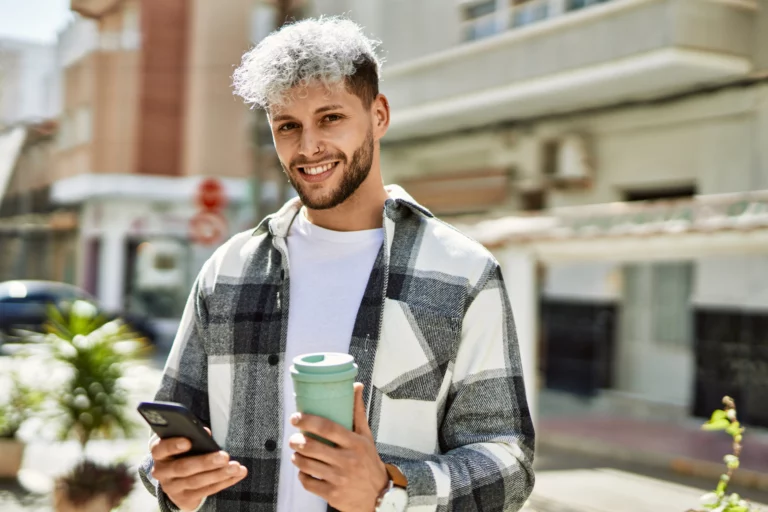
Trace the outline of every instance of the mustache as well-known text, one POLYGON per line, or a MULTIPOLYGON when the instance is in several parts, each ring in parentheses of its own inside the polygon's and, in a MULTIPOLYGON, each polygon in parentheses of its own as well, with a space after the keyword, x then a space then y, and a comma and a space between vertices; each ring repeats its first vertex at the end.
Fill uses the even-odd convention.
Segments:
POLYGON ((301 156, 297 157, 291 161, 290 166, 292 168, 312 166, 314 164, 322 162, 326 162, 332 160, 338 160, 343 163, 347 161, 346 156, 342 153, 338 153, 336 154, 329 154, 322 157, 311 160, 301 156))

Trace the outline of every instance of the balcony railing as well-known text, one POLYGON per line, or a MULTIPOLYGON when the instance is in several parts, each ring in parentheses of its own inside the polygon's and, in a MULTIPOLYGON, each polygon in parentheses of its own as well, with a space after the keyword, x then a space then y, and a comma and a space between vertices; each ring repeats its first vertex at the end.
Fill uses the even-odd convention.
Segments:
POLYGON ((548 19, 554 18, 561 15, 611 1, 613 0, 528 0, 521 3, 510 5, 505 8, 497 8, 493 12, 469 19, 464 22, 463 33, 465 42, 486 38, 513 29, 529 25, 548 19))

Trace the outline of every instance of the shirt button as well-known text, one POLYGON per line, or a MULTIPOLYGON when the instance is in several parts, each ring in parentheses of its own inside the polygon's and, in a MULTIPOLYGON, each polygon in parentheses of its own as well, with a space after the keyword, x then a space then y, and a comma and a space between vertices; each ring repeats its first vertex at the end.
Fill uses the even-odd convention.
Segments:
POLYGON ((273 354, 268 357, 268 363, 273 366, 276 366, 279 362, 279 356, 275 354, 273 354))
POLYGON ((271 452, 276 450, 277 444, 274 440, 267 440, 264 445, 265 449, 271 452))

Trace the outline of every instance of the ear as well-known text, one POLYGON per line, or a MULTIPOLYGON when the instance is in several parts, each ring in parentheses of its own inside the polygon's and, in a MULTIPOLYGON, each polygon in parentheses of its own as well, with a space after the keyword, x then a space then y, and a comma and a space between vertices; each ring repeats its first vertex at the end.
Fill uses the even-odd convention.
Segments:
POLYGON ((374 139, 378 141, 386 134, 390 123, 390 108, 388 100, 383 94, 379 94, 374 100, 371 107, 373 116, 374 126, 374 139))

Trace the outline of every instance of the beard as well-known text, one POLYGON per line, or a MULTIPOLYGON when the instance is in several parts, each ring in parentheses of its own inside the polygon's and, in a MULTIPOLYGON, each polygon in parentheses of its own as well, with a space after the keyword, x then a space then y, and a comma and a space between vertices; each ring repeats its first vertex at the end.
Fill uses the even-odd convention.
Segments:
MULTIPOLYGON (((347 159, 346 155, 340 152, 322 160, 339 160, 338 166, 344 165, 344 174, 337 188, 320 197, 313 197, 309 192, 310 184, 302 183, 299 177, 294 177, 290 171, 280 162, 290 183, 296 191, 303 205, 309 209, 318 210, 324 210, 333 208, 343 203, 353 195, 367 178, 372 167, 374 147, 373 130, 369 129, 367 136, 359 148, 355 150, 351 159, 347 159)), ((291 163, 291 167, 299 173, 298 167, 308 162, 302 158, 298 158, 291 163)))

